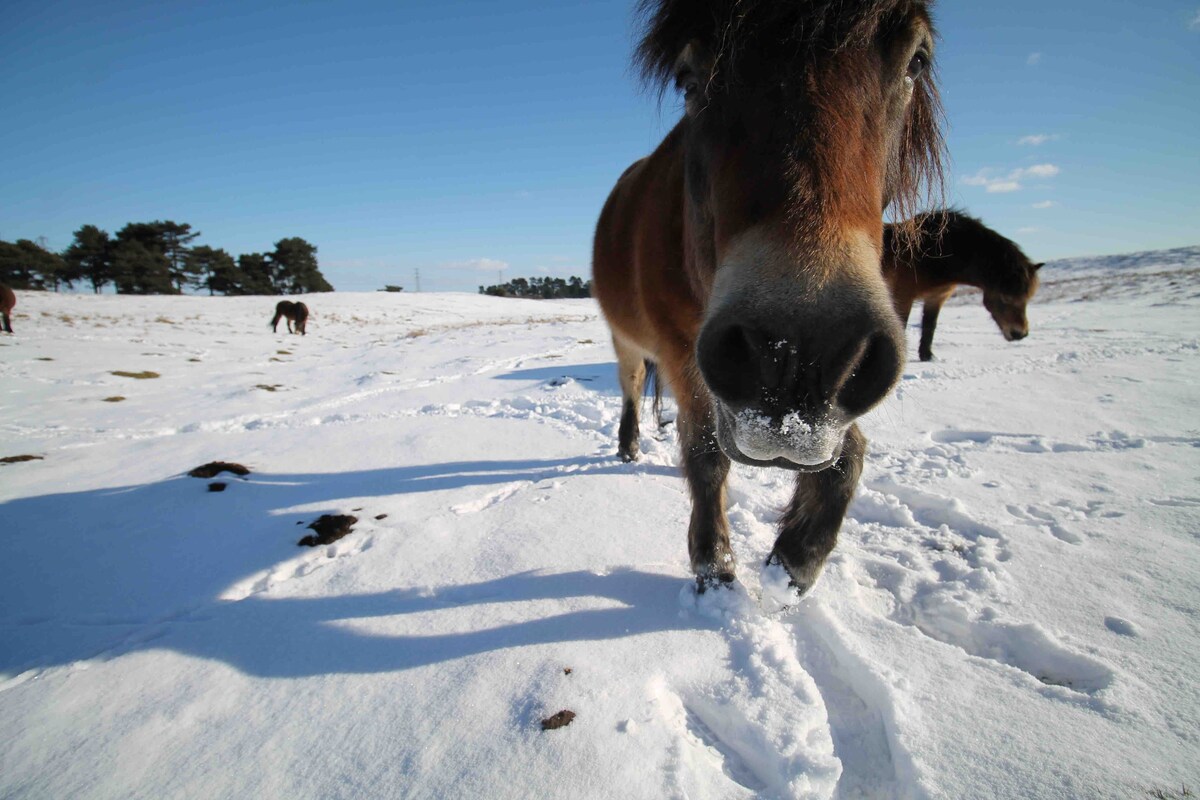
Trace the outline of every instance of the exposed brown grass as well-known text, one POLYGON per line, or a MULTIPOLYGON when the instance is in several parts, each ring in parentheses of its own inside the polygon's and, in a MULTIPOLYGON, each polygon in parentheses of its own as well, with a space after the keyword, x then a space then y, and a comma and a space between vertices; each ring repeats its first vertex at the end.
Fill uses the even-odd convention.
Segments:
POLYGON ((9 464, 25 462, 37 460, 43 460, 43 456, 31 455, 17 455, 17 456, 0 457, 0 464, 9 464))
POLYGON ((111 396, 103 399, 103 403, 104 402, 114 403, 123 401, 127 399, 123 396, 111 396))
POLYGON ((155 379, 161 377, 159 373, 151 371, 133 372, 117 370, 119 371, 110 371, 110 374, 121 377, 126 377, 139 380, 148 379, 155 379))
POLYGON ((245 476, 250 474, 251 470, 243 465, 233 462, 213 461, 192 469, 187 474, 192 477, 208 479, 216 476, 224 472, 228 472, 240 476, 245 476))

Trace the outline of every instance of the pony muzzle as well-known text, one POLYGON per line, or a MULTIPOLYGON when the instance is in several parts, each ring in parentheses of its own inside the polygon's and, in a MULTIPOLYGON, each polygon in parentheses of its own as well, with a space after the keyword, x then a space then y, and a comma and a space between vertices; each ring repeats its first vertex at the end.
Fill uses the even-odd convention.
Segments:
POLYGON ((883 399, 898 379, 903 364, 904 338, 877 265, 871 271, 853 263, 819 281, 812 280, 813 270, 780 268, 779 258, 766 262, 731 264, 719 270, 708 315, 697 340, 696 357, 700 372, 714 399, 718 443, 730 458, 743 463, 813 471, 823 469, 837 460, 846 431, 853 421, 883 399))

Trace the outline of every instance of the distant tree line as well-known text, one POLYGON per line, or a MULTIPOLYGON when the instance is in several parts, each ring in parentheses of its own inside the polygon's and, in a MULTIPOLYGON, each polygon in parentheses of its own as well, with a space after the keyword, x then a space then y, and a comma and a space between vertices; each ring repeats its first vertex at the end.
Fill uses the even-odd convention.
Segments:
POLYGON ((72 286, 77 282, 88 283, 97 294, 110 283, 121 294, 181 294, 186 287, 226 295, 275 295, 334 291, 319 270, 315 246, 296 236, 279 240, 271 252, 238 255, 236 259, 223 249, 192 244, 201 234, 186 223, 159 221, 127 224, 113 236, 93 225, 84 225, 74 233, 72 242, 62 253, 54 253, 25 238, 14 243, 0 241, 0 282, 18 289, 59 289, 60 285, 72 286))
POLYGON ((546 277, 518 278, 503 284, 479 287, 479 293, 491 296, 542 299, 563 299, 586 298, 591 296, 591 281, 584 282, 580 277, 572 276, 567 279, 546 277))

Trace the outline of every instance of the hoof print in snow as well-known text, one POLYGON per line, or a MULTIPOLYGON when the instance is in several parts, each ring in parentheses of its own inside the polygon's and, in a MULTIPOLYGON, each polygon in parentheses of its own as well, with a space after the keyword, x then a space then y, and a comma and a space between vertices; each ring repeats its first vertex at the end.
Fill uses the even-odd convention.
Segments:
POLYGON ((563 710, 541 721, 542 730, 555 730, 569 725, 575 718, 576 714, 569 710, 563 710))
POLYGON ((37 460, 43 460, 43 456, 29 455, 19 455, 0 458, 0 464, 8 464, 32 461, 37 460))
POLYGON ((217 493, 225 491, 227 484, 221 481, 215 481, 207 485, 208 491, 217 493))
POLYGON ((303 537, 297 545, 313 547, 328 544, 342 538, 352 532, 352 526, 359 521, 357 517, 349 515, 323 515, 308 526, 317 533, 303 537))
POLYGON ((206 479, 215 477, 223 472, 229 472, 239 476, 245 476, 250 474, 250 470, 244 466, 236 463, 218 461, 214 461, 200 466, 193 469, 187 473, 190 477, 202 478, 206 479))

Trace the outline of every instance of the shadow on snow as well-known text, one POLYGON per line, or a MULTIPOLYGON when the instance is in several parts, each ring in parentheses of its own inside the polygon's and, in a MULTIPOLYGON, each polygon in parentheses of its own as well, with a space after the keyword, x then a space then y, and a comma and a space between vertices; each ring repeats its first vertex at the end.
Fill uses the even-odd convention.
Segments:
MULTIPOLYGON (((0 564, 0 674, 11 675, 98 656, 165 648, 226 663, 249 674, 279 677, 402 670, 500 649, 552 642, 610 639, 685 626, 674 600, 683 578, 628 569, 605 574, 525 572, 479 583, 330 597, 274 598, 262 592, 237 600, 220 599, 232 587, 303 555, 295 543, 306 531, 301 526, 323 513, 348 513, 368 498, 586 475, 677 474, 665 466, 623 464, 610 457, 573 459, 470 461, 329 474, 252 474, 246 481, 220 476, 229 486, 223 493, 208 493, 206 481, 181 476, 143 485, 16 499, 0 505, 0 531, 7 555, 0 564), (402 617, 482 604, 596 596, 617 606, 567 612, 465 633, 388 635, 357 630, 348 621, 397 616, 387 624, 406 631, 416 625, 402 617)), ((361 530, 337 545, 352 546, 361 530)), ((396 531, 420 548, 420 538, 396 531)))

